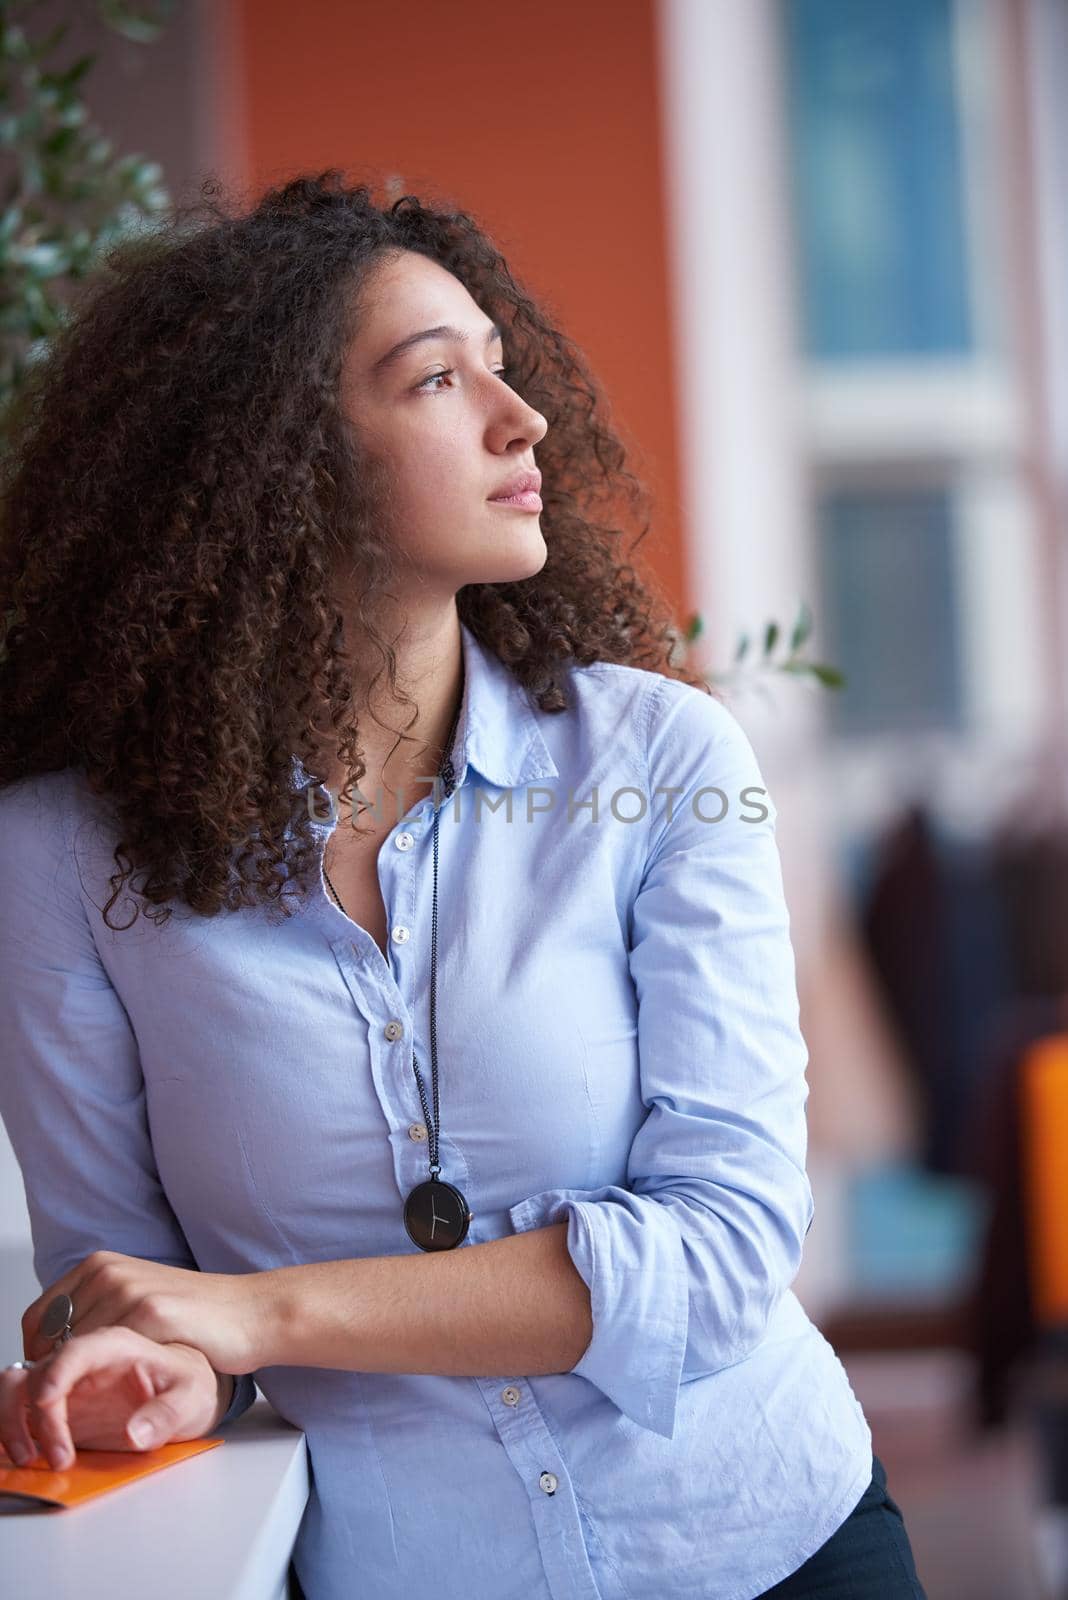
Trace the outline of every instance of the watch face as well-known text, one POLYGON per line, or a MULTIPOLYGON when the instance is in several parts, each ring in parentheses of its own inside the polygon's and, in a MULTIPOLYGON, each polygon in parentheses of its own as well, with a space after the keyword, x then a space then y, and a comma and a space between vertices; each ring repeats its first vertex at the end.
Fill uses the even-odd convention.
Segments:
POLYGON ((462 1193, 452 1185, 441 1180, 430 1179, 416 1186, 408 1196, 404 1210, 404 1223, 410 1238, 423 1250, 430 1251, 450 1249, 459 1245, 466 1236, 472 1215, 462 1193))

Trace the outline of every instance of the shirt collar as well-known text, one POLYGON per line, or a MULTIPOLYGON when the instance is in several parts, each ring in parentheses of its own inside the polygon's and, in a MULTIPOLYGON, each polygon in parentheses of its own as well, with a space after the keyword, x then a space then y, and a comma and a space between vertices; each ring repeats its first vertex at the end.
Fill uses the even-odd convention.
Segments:
MULTIPOLYGON (((490 648, 482 645, 462 620, 460 624, 464 667, 464 689, 453 748, 457 788, 464 783, 469 766, 494 785, 512 788, 538 779, 559 777, 559 771, 543 738, 526 691, 490 648)), ((302 790, 315 780, 297 756, 292 756, 291 789, 302 790)))

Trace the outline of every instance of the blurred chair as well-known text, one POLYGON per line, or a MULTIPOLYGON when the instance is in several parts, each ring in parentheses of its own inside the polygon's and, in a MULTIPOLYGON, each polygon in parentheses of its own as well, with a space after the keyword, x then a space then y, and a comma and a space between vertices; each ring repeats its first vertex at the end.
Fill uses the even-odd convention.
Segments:
POLYGON ((1019 1064, 1020 1142, 1023 1208, 1036 1343, 1023 1390, 1038 1441, 1045 1502, 1037 1529, 1038 1555, 1050 1592, 1068 1596, 1068 1031, 1039 1038, 1024 1051, 1019 1064))
POLYGON ((1036 1322, 1042 1331, 1068 1328, 1068 1116, 1068 1032, 1048 1036, 1035 1041, 1025 1052, 1020 1064, 1022 1105, 1022 1149, 1028 1253, 1032 1268, 1032 1301, 1036 1322))

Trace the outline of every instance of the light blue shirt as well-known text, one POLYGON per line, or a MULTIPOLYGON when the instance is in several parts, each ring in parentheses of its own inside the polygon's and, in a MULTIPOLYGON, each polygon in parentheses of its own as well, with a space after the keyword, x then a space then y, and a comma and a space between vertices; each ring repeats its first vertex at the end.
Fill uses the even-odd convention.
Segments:
MULTIPOLYGON (((293 1558, 308 1600, 750 1600, 795 1570, 843 1523, 872 1477, 872 1434, 838 1357, 791 1291, 814 1208, 806 1171, 806 1059, 771 800, 747 735, 718 699, 654 672, 607 663, 571 669, 569 709, 546 714, 464 625, 465 696, 453 750, 458 786, 439 816, 438 1022, 442 1177, 461 1188, 475 1216, 462 1248, 566 1219, 568 1251, 592 1295, 593 1339, 571 1372, 470 1377, 267 1366, 254 1379, 279 1414, 306 1432, 314 1482, 293 1558)), ((395 824, 377 855, 389 954, 330 900, 321 884, 287 922, 259 907, 203 919, 177 903, 170 924, 105 927, 115 825, 75 768, 0 791, 0 1109, 24 1176, 38 1277, 45 1288, 98 1247, 216 1274, 417 1251, 402 1225, 403 1198, 428 1175, 428 1147, 411 1049, 430 1093, 428 993, 432 891, 432 799, 395 824)), ((293 759, 293 804, 323 811, 322 842, 338 824, 326 790, 293 759)), ((243 1378, 228 1418, 255 1397, 243 1378)), ((120 898, 111 920, 128 922, 131 902, 120 898)))

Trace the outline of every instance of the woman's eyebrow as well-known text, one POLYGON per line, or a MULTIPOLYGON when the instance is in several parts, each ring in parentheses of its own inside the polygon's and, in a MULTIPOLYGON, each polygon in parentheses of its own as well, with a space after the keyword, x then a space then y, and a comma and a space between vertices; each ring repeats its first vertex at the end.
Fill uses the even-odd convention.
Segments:
MULTIPOLYGON (((418 343, 433 339, 447 339, 461 344, 469 342, 471 335, 451 325, 441 325, 411 334, 399 342, 373 363, 371 370, 372 376, 377 377, 403 354, 418 343)), ((487 330, 485 345, 488 346, 502 336, 502 329, 494 322, 487 330)))

